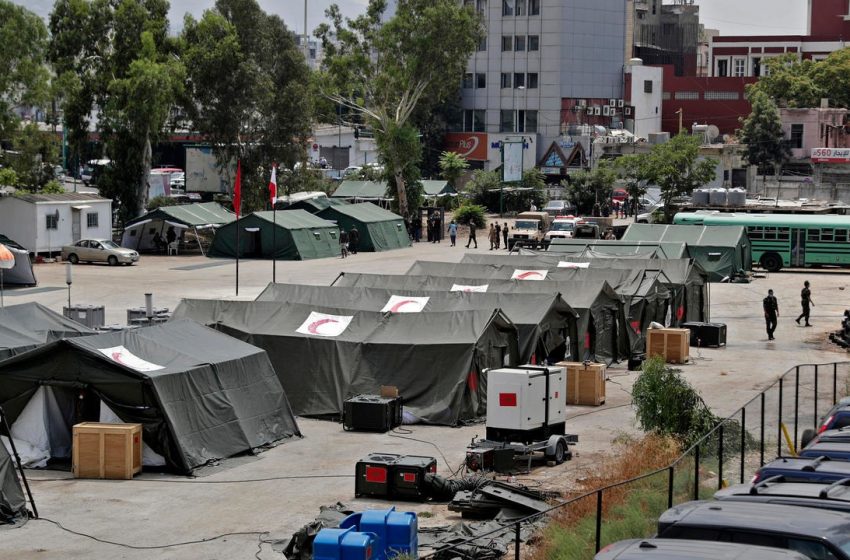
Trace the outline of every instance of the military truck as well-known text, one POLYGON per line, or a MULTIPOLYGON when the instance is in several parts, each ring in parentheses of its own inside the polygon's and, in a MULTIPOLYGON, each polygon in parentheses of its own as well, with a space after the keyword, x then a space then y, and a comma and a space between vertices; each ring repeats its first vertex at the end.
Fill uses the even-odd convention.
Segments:
POLYGON ((509 233, 508 240, 508 247, 511 251, 517 243, 529 247, 542 247, 544 244, 544 239, 550 225, 552 218, 547 212, 523 212, 517 215, 509 233))

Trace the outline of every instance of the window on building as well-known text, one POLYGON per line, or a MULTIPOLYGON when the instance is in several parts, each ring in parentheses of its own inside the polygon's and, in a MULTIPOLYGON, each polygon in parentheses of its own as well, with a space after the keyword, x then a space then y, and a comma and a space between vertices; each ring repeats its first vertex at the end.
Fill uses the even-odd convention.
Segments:
POLYGON ((656 15, 657 11, 657 0, 652 0, 652 14, 655 15, 656 15))
POLYGON ((699 100, 699 92, 683 91, 678 91, 674 93, 674 100, 699 100))
POLYGON ((486 110, 481 109, 473 110, 472 131, 475 132, 485 132, 486 128, 486 110))
POLYGON ((516 36, 514 39, 514 51, 526 51, 526 36, 516 36))
POLYGON ((513 51, 513 37, 508 35, 509 36, 502 36, 502 49, 501 47, 502 52, 513 51))
POLYGON ((516 132, 525 132, 525 116, 526 110, 517 110, 516 113, 516 132))
POLYGON ((91 212, 86 214, 87 224, 87 228, 95 228, 99 227, 99 214, 95 212, 91 212))
POLYGON ((527 73, 527 89, 538 89, 538 73, 527 73))
POLYGON ((474 0, 464 0, 463 3, 464 7, 474 6, 474 0))
POLYGON ((752 68, 753 76, 756 77, 760 77, 761 75, 761 58, 753 58, 752 61, 752 68))
POLYGON ((525 73, 514 73, 513 79, 514 81, 514 88, 525 88, 525 73))
POLYGON ((535 16, 540 14, 540 0, 529 0, 529 4, 528 9, 529 15, 535 16))
POLYGON ((479 42, 478 49, 479 52, 483 52, 487 50, 487 35, 483 36, 479 42))
POLYGON ((734 77, 744 77, 746 73, 746 59, 740 58, 736 58, 734 61, 734 77))
POLYGON ((671 93, 669 92, 663 92, 662 95, 662 100, 663 100, 667 101, 671 99, 671 93))
POLYGON ((790 147, 796 149, 801 149, 803 146, 804 124, 792 124, 790 131, 790 147))
POLYGON ((527 0, 515 0, 515 16, 525 16, 527 12, 526 11, 526 4, 527 0))
POLYGON ((529 35, 527 41, 527 51, 539 51, 539 36, 535 35, 529 35))
POLYGON ((46 229, 51 230, 51 229, 55 230, 58 229, 58 214, 48 214, 44 217, 46 217, 46 229))
POLYGON ((514 15, 514 0, 502 0, 502 16, 510 16, 514 15))
POLYGON ((704 94, 704 100, 708 101, 725 100, 739 100, 739 93, 734 91, 705 91, 704 94))
POLYGON ((463 79, 462 87, 465 89, 472 89, 473 87, 473 74, 471 73, 465 73, 463 79))
POLYGON ((644 80, 644 93, 651 94, 653 91, 653 82, 650 80, 644 80))
POLYGON ((729 61, 724 59, 719 59, 721 60, 717 60, 717 77, 726 77, 729 75, 729 71, 728 67, 729 61))
POLYGON ((514 110, 500 110, 500 123, 499 128, 500 132, 515 132, 514 127, 514 110))
POLYGON ((501 73, 501 78, 500 87, 503 89, 510 88, 512 87, 511 74, 509 73, 501 73))
POLYGON ((476 73, 475 78, 475 88, 480 89, 486 88, 486 73, 476 73))
POLYGON ((483 13, 487 11, 488 4, 487 0, 477 0, 477 8, 478 12, 483 13))
POLYGON ((538 124, 538 112, 535 110, 527 110, 525 116, 525 131, 531 133, 536 133, 538 124))

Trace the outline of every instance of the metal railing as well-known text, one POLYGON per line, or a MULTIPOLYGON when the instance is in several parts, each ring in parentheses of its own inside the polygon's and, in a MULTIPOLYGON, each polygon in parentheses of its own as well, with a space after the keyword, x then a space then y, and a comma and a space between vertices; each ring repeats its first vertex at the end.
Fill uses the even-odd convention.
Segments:
POLYGON ((585 551, 588 558, 608 544, 626 538, 643 538, 655 533, 654 523, 645 535, 613 530, 621 515, 612 504, 606 504, 605 495, 625 487, 628 493, 644 489, 646 498, 641 504, 644 518, 656 519, 663 511, 685 501, 709 498, 715 490, 732 483, 744 483, 760 467, 789 448, 783 433, 783 424, 787 427, 793 448, 797 449, 804 430, 817 427, 820 416, 850 391, 850 361, 821 364, 802 364, 790 369, 765 389, 720 423, 669 465, 633 478, 590 491, 554 505, 547 510, 503 525, 496 529, 436 548, 426 558, 451 552, 457 557, 464 557, 458 548, 484 542, 498 534, 513 531, 514 558, 520 560, 521 534, 522 524, 535 521, 550 513, 567 508, 582 500, 596 499, 593 549, 585 551))

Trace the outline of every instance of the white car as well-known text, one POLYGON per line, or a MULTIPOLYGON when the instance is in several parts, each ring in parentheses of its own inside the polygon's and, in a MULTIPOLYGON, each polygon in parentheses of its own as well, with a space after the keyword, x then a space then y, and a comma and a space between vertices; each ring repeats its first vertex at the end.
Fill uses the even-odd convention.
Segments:
POLYGON ((663 220, 664 206, 663 202, 658 202, 649 207, 647 212, 637 215, 637 223, 645 223, 649 224, 656 223, 663 220))
POLYGON ((549 240, 558 238, 565 239, 572 238, 575 227, 581 220, 578 218, 556 218, 550 226, 549 231, 545 234, 545 239, 549 240))

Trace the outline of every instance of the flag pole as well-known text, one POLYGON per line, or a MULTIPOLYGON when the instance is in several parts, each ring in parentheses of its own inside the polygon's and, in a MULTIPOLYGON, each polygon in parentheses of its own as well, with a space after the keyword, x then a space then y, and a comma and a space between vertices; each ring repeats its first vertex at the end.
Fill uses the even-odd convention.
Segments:
POLYGON ((273 201, 272 205, 273 207, 273 241, 272 246, 273 268, 273 283, 276 283, 276 205, 273 201))
POLYGON ((241 161, 237 159, 237 171, 234 192, 234 209, 236 213, 236 254, 235 295, 238 296, 239 292, 239 264, 241 248, 240 239, 240 226, 239 222, 241 213, 241 161))

